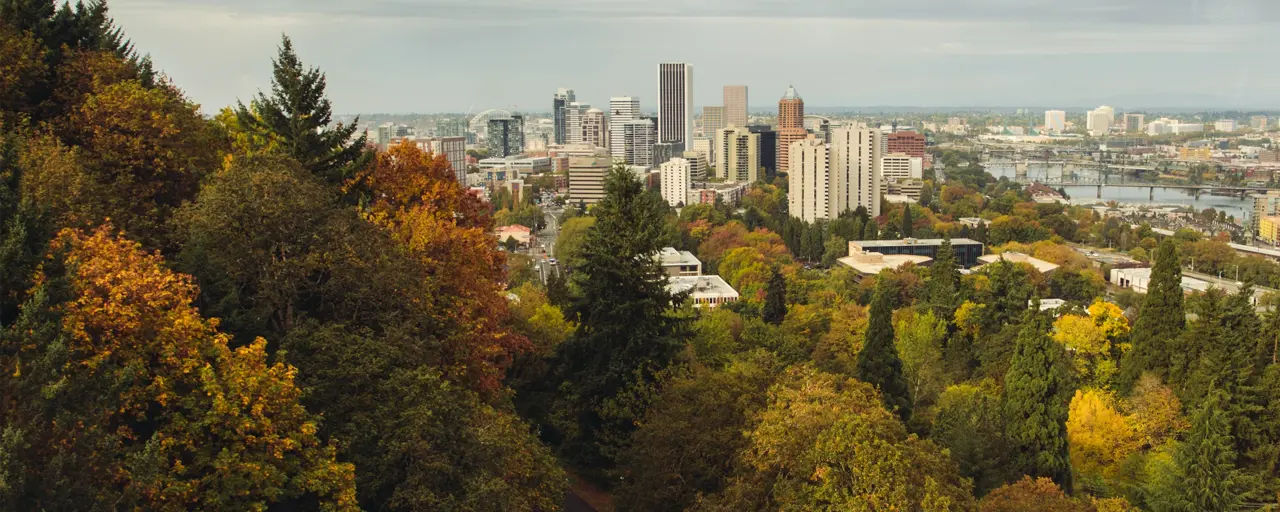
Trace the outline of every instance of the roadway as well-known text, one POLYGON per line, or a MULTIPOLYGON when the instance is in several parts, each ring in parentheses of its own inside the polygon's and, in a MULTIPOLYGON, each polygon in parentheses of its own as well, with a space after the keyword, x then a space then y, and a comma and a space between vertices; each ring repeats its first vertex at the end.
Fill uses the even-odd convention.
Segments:
POLYGON ((554 252, 555 244, 558 238, 560 227, 558 217, 563 213, 563 209, 548 205, 544 211, 547 226, 537 234, 539 244, 531 249, 531 256, 535 259, 536 271, 545 284, 547 277, 560 271, 559 264, 551 265, 551 259, 555 258, 554 252))

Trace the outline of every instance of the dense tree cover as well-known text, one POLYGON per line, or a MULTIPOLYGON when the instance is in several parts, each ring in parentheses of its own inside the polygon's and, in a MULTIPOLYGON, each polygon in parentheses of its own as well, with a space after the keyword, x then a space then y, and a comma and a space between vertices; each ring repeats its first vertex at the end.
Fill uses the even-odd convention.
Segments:
POLYGON ((859 352, 856 375, 858 379, 873 386, 879 391, 887 409, 895 413, 905 421, 912 415, 910 392, 903 374, 903 365, 894 342, 895 334, 892 319, 892 296, 895 292, 893 285, 888 279, 879 280, 871 305, 869 322, 866 333, 866 340, 859 352))
POLYGON ((1049 478, 1063 487, 1071 488, 1071 468, 1069 463, 1066 424, 1073 385, 1067 366, 1065 350, 1049 338, 1046 316, 1038 311, 1038 303, 1026 314, 1030 317, 1024 324, 1018 335, 1010 367, 1006 375, 1002 407, 1006 422, 1006 434, 1012 450, 1012 465, 1016 471, 1029 476, 1049 478))
POLYGON ((1173 345, 1184 332, 1185 316, 1181 283, 1181 270, 1178 260, 1177 249, 1172 240, 1167 240, 1160 245, 1156 255, 1147 294, 1131 335, 1132 348, 1125 356, 1122 367, 1122 383, 1132 383, 1144 372, 1152 372, 1163 377, 1168 376, 1172 366, 1172 358, 1175 352, 1173 345))

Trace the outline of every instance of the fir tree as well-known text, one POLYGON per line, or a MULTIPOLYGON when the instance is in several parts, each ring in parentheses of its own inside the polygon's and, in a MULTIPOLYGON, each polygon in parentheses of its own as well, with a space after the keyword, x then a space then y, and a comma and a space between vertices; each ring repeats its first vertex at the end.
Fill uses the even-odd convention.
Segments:
POLYGON ((957 266, 954 251, 948 236, 942 242, 936 254, 935 260, 929 269, 929 279, 927 287, 928 297, 928 302, 938 318, 952 321, 954 314, 960 303, 959 296, 960 281, 961 275, 957 266))
POLYGON ((1121 381, 1125 388, 1132 386, 1144 372, 1152 372, 1162 377, 1168 377, 1172 364, 1171 358, 1174 351, 1172 343, 1180 337, 1185 327, 1185 317, 1183 293, 1181 286, 1181 271, 1177 249, 1172 240, 1166 239, 1157 249, 1148 291, 1138 318, 1130 335, 1132 347, 1123 359, 1121 381))
POLYGON ((912 217, 911 208, 909 204, 905 204, 902 216, 902 225, 900 231, 901 238, 913 238, 914 224, 912 217))
POLYGON ((309 170, 332 184, 342 184, 372 160, 372 153, 366 150, 367 137, 363 135, 352 142, 351 138, 358 126, 358 118, 349 125, 338 124, 331 126, 332 110, 330 101, 325 97, 326 76, 315 68, 306 68, 295 53, 290 38, 284 36, 277 57, 273 62, 274 71, 272 93, 269 97, 260 92, 247 108, 242 102, 237 107, 238 122, 244 127, 268 133, 278 139, 283 150, 309 170))
POLYGON ((780 325, 785 318, 787 313, 786 294, 786 284, 785 279, 776 267, 772 269, 772 274, 767 284, 765 300, 762 312, 762 319, 766 322, 775 325, 780 325))
POLYGON ((666 290, 667 277, 654 256, 665 244, 665 214, 668 207, 657 195, 645 192, 641 184, 622 166, 615 166, 605 179, 605 198, 592 209, 597 222, 587 235, 580 263, 571 276, 580 292, 570 309, 570 315, 580 323, 576 334, 559 347, 557 356, 563 394, 555 407, 556 425, 565 433, 561 451, 589 469, 608 469, 636 426, 636 419, 645 411, 650 387, 683 346, 688 336, 686 322, 669 314, 677 299, 666 290))
POLYGON ((1186 510, 1220 511, 1235 510, 1241 503, 1241 474, 1235 467, 1235 459, 1228 415, 1222 408, 1223 394, 1219 391, 1209 393, 1209 397, 1192 418, 1192 429, 1185 443, 1178 447, 1175 457, 1178 472, 1181 477, 1182 501, 1187 506, 1186 510))
POLYGON ((878 388, 886 408, 897 413, 904 422, 908 420, 912 413, 910 392, 903 373, 902 363, 895 344, 895 336, 892 317, 893 313, 892 305, 893 297, 897 292, 891 280, 883 272, 877 279, 877 283, 869 314, 870 318, 863 347, 859 354, 857 364, 857 378, 878 388))
POLYGON ((987 230, 985 222, 979 222, 975 228, 972 233, 972 239, 985 244, 987 241, 987 230))
POLYGON ((1034 477, 1051 477, 1062 489, 1071 489, 1071 477, 1066 426, 1073 389, 1063 347, 1050 338, 1048 320, 1039 310, 1038 301, 1034 301, 1019 333, 1010 368, 1006 375, 1002 406, 1006 422, 1006 435, 1011 445, 1013 470, 1034 477))
POLYGON ((866 241, 876 240, 880 237, 877 228, 877 224, 874 219, 868 219, 865 223, 864 231, 862 235, 862 240, 868 240, 866 241))

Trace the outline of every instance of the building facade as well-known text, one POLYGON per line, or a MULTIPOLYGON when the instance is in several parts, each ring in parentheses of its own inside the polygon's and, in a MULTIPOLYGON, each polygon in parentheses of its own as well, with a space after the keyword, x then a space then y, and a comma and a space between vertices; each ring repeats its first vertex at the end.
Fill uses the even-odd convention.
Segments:
POLYGON ((882 150, 887 154, 892 153, 899 153, 923 159, 925 154, 926 142, 926 137, 921 133, 913 131, 896 131, 890 133, 885 137, 886 141, 882 150))
POLYGON ((728 85, 723 87, 723 95, 724 117, 725 127, 746 127, 748 122, 748 88, 744 85, 728 85))
POLYGON ((803 126, 804 118, 804 105, 803 100, 793 87, 789 87, 785 94, 779 101, 777 123, 777 138, 778 136, 776 167, 777 172, 787 172, 790 161, 788 154, 789 149, 793 143, 806 138, 807 132, 803 126))
POLYGON ((564 136, 566 142, 561 144, 580 144, 584 143, 584 125, 587 114, 591 107, 589 103, 571 102, 566 105, 564 110, 565 118, 565 131, 564 136))
POLYGON ((765 174, 762 178, 772 179, 777 171, 777 160, 778 142, 777 133, 771 126, 765 125, 752 125, 747 127, 750 132, 760 135, 760 165, 765 169, 765 174))
POLYGON ((660 63, 659 68, 658 86, 659 96, 658 101, 659 105, 657 129, 658 133, 658 142, 684 144, 685 149, 691 149, 694 129, 693 116, 693 66, 685 63, 660 63))
POLYGON ((880 215, 881 207, 880 201, 882 193, 882 134, 880 130, 862 127, 844 127, 833 130, 830 151, 830 167, 836 189, 837 202, 835 216, 846 210, 853 210, 860 206, 865 207, 872 217, 880 215))
POLYGON ((1256 195, 1253 196, 1254 203, 1253 207, 1252 224, 1252 228, 1255 233, 1260 232, 1260 223, 1263 218, 1280 215, 1280 190, 1269 190, 1266 194, 1256 195))
POLYGON ((1237 130, 1237 124, 1235 120, 1227 119, 1225 120, 1219 120, 1214 123, 1214 130, 1221 132, 1233 132, 1237 130))
POLYGON ((1258 232, 1258 238, 1263 241, 1275 245, 1280 244, 1280 217, 1274 216, 1267 216, 1261 218, 1258 222, 1259 227, 1258 232))
MULTIPOLYGON (((886 255, 895 255, 899 254, 925 256, 936 259, 938 250, 944 239, 920 239, 909 238, 898 240, 850 241, 850 251, 857 250, 867 252, 874 252, 886 255)), ((982 243, 966 238, 951 239, 951 243, 958 265, 967 268, 977 265, 984 251, 982 243)))
POLYGON ((466 175, 468 167, 466 163, 466 138, 461 136, 438 137, 425 140, 427 146, 422 148, 438 155, 442 154, 446 156, 459 183, 466 184, 466 175))
POLYGON ((715 155, 714 146, 715 137, 699 137, 694 139, 693 147, 692 151, 701 154, 706 161, 708 166, 716 166, 717 162, 714 158, 715 155))
POLYGON ((704 154, 696 151, 687 151, 682 154, 682 158, 690 163, 691 179, 695 183, 707 180, 708 163, 704 154))
POLYGON ((1113 117, 1111 113, 1101 110, 1093 110, 1088 113, 1088 130, 1091 135, 1096 137, 1105 135, 1109 133, 1113 117))
POLYGON ((525 145, 524 128, 524 118, 520 115, 513 115, 509 118, 503 119, 490 119, 488 123, 487 140, 487 147, 491 157, 504 157, 518 155, 524 152, 525 145))
POLYGON ((805 139, 793 142, 787 153, 790 160, 788 178, 788 211, 791 216, 811 223, 821 219, 831 219, 836 217, 832 212, 831 205, 835 203, 829 168, 829 157, 827 144, 811 136, 805 139))
POLYGON ((567 128, 566 109, 568 105, 576 100, 573 89, 559 88, 553 98, 553 112, 554 134, 553 139, 555 144, 564 144, 569 142, 566 140, 567 128))
POLYGON ((610 130, 608 146, 612 156, 616 159, 625 159, 622 126, 626 122, 638 120, 640 116, 639 98, 630 96, 620 96, 610 98, 610 113, 609 122, 610 130))
POLYGON ((612 166, 612 160, 607 157, 570 157, 569 170, 569 205, 594 205, 604 198, 604 180, 612 166))
POLYGON ((652 167, 653 163, 653 149, 656 142, 656 131, 651 120, 645 119, 625 121, 613 127, 616 133, 620 134, 618 146, 611 148, 614 159, 622 161, 628 165, 652 167))
POLYGON ((752 183, 759 180, 760 161, 759 156, 759 135, 751 132, 744 127, 724 128, 718 138, 721 144, 719 154, 722 164, 718 169, 718 175, 728 181, 743 183, 752 183))
POLYGON ((1252 116, 1250 119, 1250 129, 1257 131, 1261 131, 1266 129, 1268 125, 1268 120, 1267 116, 1263 116, 1252 116))
POLYGON ((1123 118, 1124 122, 1124 129, 1126 133, 1139 133, 1143 131, 1145 126, 1145 115, 1133 113, 1126 113, 1123 118))
POLYGON ((660 165, 661 183, 660 188, 663 199, 673 207, 683 207, 688 199, 688 194, 692 187, 692 165, 690 161, 683 158, 674 158, 660 165))
POLYGON ((704 106, 701 119, 702 133, 705 137, 717 133, 721 130, 726 127, 724 118, 725 110, 724 106, 704 106))
POLYGON ((1061 133, 1066 131, 1066 115, 1065 111, 1059 110, 1050 110, 1045 112, 1045 129, 1050 132, 1061 133))
POLYGON ((890 183, 897 183, 903 180, 918 180, 923 178, 923 159, 903 153, 890 153, 881 158, 881 171, 883 179, 886 185, 890 183))
POLYGON ((605 147, 608 143, 608 127, 605 113, 599 109, 591 108, 584 113, 581 122, 581 143, 589 144, 600 147, 605 147))

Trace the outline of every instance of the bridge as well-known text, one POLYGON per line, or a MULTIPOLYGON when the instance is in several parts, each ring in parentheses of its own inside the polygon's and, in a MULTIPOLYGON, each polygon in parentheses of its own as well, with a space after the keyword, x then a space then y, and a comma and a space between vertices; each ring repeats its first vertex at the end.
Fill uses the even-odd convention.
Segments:
POLYGON ((1097 197, 1101 198, 1102 188, 1107 187, 1138 188, 1149 188, 1149 199, 1154 200, 1154 189, 1179 189, 1192 191, 1196 200, 1206 191, 1213 195, 1225 195, 1238 196, 1242 199, 1246 199, 1250 193, 1266 193, 1269 189, 1265 187, 1218 185, 1206 184, 1197 185, 1193 184, 1173 184, 1136 182, 1116 183, 1107 183, 1104 176, 1101 182, 1097 180, 1039 180, 1035 182, 1048 186, 1064 187, 1071 186, 1093 186, 1097 188, 1097 197))

